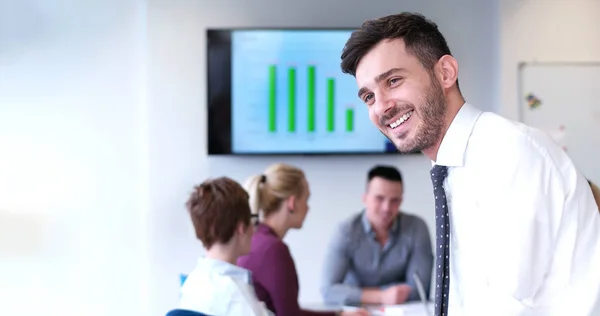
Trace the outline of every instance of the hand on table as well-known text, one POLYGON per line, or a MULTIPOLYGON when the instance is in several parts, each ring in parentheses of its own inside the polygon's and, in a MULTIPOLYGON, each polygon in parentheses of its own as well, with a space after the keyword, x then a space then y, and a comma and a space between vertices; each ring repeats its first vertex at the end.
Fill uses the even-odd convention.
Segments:
POLYGON ((411 288, 410 286, 404 284, 392 286, 384 290, 382 294, 382 304, 387 305, 395 305, 404 303, 408 298, 411 288))
POLYGON ((366 309, 360 308, 360 309, 349 311, 342 311, 340 314, 340 316, 371 316, 371 315, 366 309))

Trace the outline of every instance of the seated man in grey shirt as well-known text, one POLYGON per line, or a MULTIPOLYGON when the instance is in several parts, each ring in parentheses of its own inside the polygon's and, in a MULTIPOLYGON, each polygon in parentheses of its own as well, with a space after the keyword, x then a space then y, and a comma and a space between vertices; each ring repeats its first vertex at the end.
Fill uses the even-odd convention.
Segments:
POLYGON ((335 232, 330 244, 326 258, 322 290, 324 301, 328 304, 342 305, 367 304, 377 304, 394 305, 413 300, 418 300, 419 296, 413 275, 416 273, 423 284, 427 296, 429 296, 433 263, 433 255, 429 232, 426 224, 421 218, 399 211, 403 196, 403 186, 401 174, 396 168, 388 166, 377 166, 369 171, 366 189, 363 199, 365 210, 342 222, 335 232))

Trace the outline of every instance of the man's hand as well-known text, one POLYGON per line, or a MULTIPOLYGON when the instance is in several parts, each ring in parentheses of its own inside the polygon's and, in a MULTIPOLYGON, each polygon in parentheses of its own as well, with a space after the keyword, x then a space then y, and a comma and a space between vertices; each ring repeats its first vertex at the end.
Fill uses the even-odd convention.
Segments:
POLYGON ((382 291, 381 303, 385 305, 395 305, 404 303, 407 299, 411 290, 410 286, 404 284, 400 285, 392 286, 382 291))
POLYGON ((339 313, 339 315, 344 316, 369 316, 371 315, 366 309, 360 308, 362 309, 359 309, 351 311, 343 311, 339 313))

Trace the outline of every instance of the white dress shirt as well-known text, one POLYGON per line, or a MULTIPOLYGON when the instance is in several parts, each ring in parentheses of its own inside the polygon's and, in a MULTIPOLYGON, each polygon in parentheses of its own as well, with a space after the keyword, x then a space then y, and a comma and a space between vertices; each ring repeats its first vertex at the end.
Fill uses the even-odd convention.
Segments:
POLYGON ((449 166, 449 172, 444 184, 450 212, 450 282, 449 315, 509 315, 575 316, 600 315, 600 216, 588 183, 564 151, 543 132, 488 112, 483 112, 465 103, 444 137, 434 164, 449 166))
POLYGON ((204 257, 200 257, 198 261, 196 268, 190 273, 181 288, 181 292, 179 308, 198 312, 213 316, 273 316, 263 303, 258 300, 251 284, 251 275, 249 271, 235 265, 225 262, 204 257))

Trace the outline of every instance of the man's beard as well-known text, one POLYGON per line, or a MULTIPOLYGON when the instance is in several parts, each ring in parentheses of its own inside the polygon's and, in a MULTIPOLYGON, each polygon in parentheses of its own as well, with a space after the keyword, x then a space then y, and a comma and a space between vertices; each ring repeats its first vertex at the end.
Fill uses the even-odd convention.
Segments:
MULTIPOLYGON (((418 115, 422 120, 420 125, 415 126, 414 137, 411 139, 394 139, 384 134, 396 147, 399 152, 403 154, 411 154, 421 152, 436 145, 441 136, 444 125, 444 120, 446 112, 446 102, 443 94, 443 90, 436 79, 432 77, 430 86, 424 93, 425 101, 422 107, 418 108, 418 114, 416 106, 410 106, 416 110, 412 115, 418 115)), ((387 117, 382 117, 381 121, 386 122, 402 111, 403 106, 399 105, 392 109, 387 117)))

